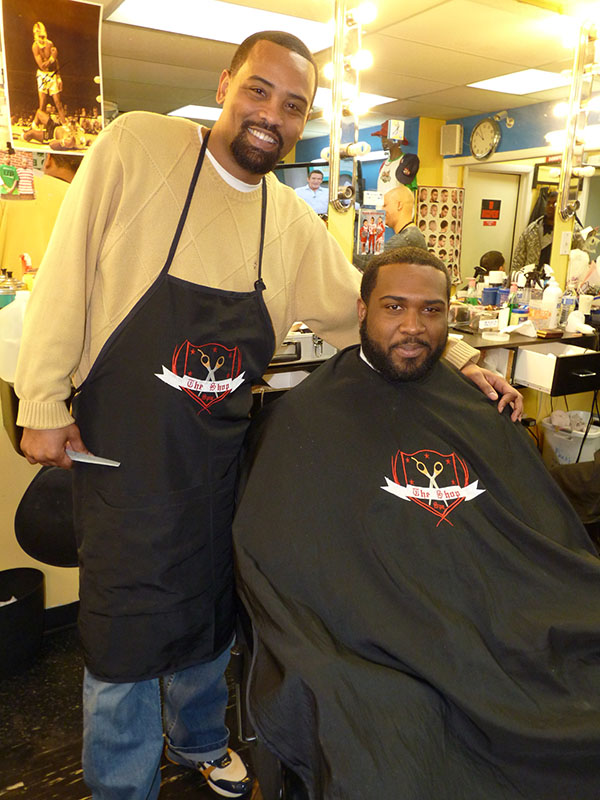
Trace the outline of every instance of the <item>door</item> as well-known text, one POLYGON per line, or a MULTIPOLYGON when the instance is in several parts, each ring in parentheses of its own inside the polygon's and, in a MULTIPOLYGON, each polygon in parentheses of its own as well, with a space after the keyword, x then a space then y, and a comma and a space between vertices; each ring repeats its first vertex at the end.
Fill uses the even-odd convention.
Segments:
POLYGON ((475 267, 484 253, 491 250, 503 252, 508 273, 511 265, 517 206, 521 177, 517 174, 481 171, 470 168, 465 183, 465 200, 461 257, 461 273, 464 281, 473 276, 475 267))

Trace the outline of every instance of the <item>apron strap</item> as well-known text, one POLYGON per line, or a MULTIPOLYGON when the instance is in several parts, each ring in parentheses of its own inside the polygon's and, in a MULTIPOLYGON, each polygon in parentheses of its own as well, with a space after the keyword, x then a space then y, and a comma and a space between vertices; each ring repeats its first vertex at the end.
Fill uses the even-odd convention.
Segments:
POLYGON ((264 243, 265 235, 266 223, 267 193, 266 180, 263 176, 261 190, 262 194, 261 201, 261 223, 260 240, 258 262, 258 277, 254 284, 256 291, 264 291, 266 287, 262 278, 262 267, 264 243))
POLYGON ((165 264, 161 272, 159 277, 167 273, 170 269, 190 207, 194 192, 203 162, 210 134, 208 130, 206 134, 203 138, 203 141, 188 190, 187 196, 184 205, 171 245, 165 264))

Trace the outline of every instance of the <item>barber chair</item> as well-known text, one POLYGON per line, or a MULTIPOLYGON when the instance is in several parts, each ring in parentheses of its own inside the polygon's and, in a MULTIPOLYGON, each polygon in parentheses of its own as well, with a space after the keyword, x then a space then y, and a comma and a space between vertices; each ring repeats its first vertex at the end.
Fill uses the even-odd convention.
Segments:
POLYGON ((249 617, 240 601, 236 643, 231 652, 230 670, 233 678, 236 703, 238 737, 239 741, 250 745, 250 757, 260 788, 263 800, 309 800, 309 796, 303 784, 297 776, 277 759, 258 739, 252 728, 246 704, 248 682, 252 653, 253 634, 249 617))
POLYGON ((72 494, 72 475, 71 471, 53 467, 42 467, 32 480, 25 492, 16 511, 14 525, 17 540, 22 549, 33 558, 45 564, 63 567, 76 567, 78 563, 76 542, 73 521, 72 494))

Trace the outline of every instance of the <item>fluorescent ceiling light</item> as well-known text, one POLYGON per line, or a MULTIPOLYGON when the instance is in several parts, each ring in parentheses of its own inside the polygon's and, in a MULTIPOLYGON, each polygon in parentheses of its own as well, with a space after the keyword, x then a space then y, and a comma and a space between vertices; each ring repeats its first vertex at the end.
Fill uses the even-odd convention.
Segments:
POLYGON ((222 112, 222 107, 212 107, 192 105, 187 105, 171 111, 167 113, 170 115, 198 120, 217 120, 222 112))
POLYGON ((107 19, 111 21, 218 41, 240 44, 248 36, 261 30, 282 30, 298 36, 312 52, 318 52, 333 45, 333 28, 331 23, 321 23, 283 14, 265 11, 217 0, 135 0, 125 0, 107 19))
MULTIPOLYGON (((359 96, 362 103, 369 107, 376 106, 396 100, 396 98, 361 92, 359 96)), ((314 108, 321 109, 331 106, 331 89, 322 87, 318 87, 316 93, 313 105, 314 108)))
POLYGON ((518 95, 523 95, 569 85, 571 79, 557 73, 534 69, 529 69, 474 83, 467 85, 473 88, 518 95))

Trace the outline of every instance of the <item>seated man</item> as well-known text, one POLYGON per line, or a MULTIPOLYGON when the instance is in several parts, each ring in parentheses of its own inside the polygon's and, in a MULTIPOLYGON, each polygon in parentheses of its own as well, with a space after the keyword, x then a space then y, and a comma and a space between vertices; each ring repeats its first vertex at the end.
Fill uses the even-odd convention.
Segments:
POLYGON ((257 632, 249 695, 252 715, 259 738, 302 779, 312 800, 596 800, 600 795, 600 561, 575 513, 546 470, 526 432, 439 358, 446 340, 450 280, 442 262, 419 248, 403 248, 374 257, 364 275, 358 305, 362 345, 343 350, 268 409, 266 421, 257 424, 250 444, 249 469, 234 528, 240 590, 257 632))
POLYGON ((306 201, 317 214, 324 215, 328 214, 329 193, 327 189, 321 185, 324 178, 323 172, 315 168, 310 174, 306 185, 295 190, 299 197, 306 201))

